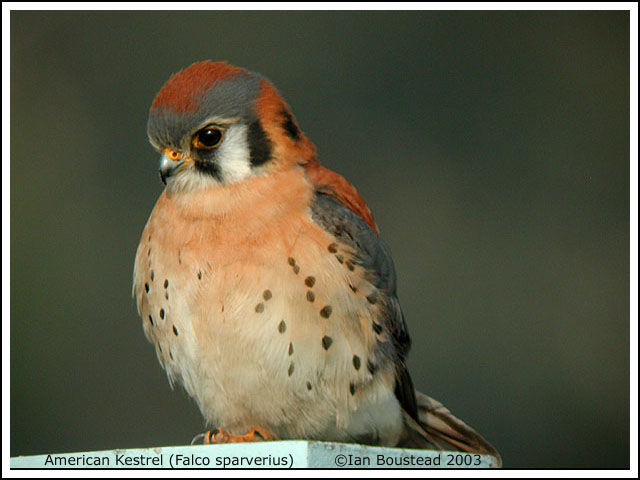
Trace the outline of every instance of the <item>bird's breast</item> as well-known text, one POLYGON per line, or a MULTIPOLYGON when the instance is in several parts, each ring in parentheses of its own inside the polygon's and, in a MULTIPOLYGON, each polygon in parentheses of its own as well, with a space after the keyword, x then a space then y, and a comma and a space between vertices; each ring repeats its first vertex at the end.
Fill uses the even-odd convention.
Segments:
POLYGON ((350 261, 351 253, 311 219, 308 206, 304 201, 258 202, 252 193, 253 207, 225 210, 219 215, 198 215, 163 194, 147 224, 137 253, 134 286, 146 336, 155 344, 159 359, 171 381, 179 381, 196 400, 207 420, 232 428, 252 424, 261 419, 272 429, 274 420, 285 430, 291 426, 304 429, 305 422, 299 420, 301 411, 306 412, 309 424, 323 424, 343 408, 345 417, 364 400, 387 392, 392 374, 386 365, 375 365, 372 353, 379 340, 370 326, 378 307, 366 299, 374 290, 359 266, 350 261))

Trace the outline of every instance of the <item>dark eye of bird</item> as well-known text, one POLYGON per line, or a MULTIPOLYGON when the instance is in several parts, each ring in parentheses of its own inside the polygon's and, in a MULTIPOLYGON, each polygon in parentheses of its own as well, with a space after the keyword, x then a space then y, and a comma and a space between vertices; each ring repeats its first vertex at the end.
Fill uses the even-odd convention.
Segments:
POLYGON ((220 143, 222 139, 223 133, 221 129, 217 127, 213 126, 207 126, 196 133, 194 137, 193 142, 195 148, 204 149, 211 149, 217 147, 220 143))

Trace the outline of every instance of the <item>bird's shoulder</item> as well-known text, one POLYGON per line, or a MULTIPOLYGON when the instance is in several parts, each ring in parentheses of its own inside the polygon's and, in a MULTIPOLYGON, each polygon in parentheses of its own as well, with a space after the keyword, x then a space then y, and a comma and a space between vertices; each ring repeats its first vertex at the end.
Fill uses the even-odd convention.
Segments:
POLYGON ((315 160, 304 165, 306 176, 311 183, 316 192, 332 197, 337 200, 344 206, 356 214, 377 234, 378 229, 372 214, 361 195, 352 184, 339 174, 323 166, 315 160))
POLYGON ((379 236, 372 216, 364 201, 352 185, 339 175, 323 167, 322 169, 313 169, 315 175, 312 180, 315 188, 315 194, 311 206, 312 219, 335 238, 337 242, 346 244, 353 250, 356 263, 362 266, 369 281, 377 288, 380 311, 380 320, 390 335, 395 358, 396 372, 395 393, 402 407, 412 417, 417 418, 417 409, 414 390, 410 377, 405 365, 405 360, 411 345, 411 341, 403 314, 396 293, 396 273, 390 249, 379 236))

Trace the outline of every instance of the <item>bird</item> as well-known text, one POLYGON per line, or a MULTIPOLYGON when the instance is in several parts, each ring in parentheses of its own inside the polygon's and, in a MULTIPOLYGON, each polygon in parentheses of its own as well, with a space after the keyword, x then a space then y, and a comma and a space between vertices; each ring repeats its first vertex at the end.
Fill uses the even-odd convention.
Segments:
POLYGON ((314 144, 306 137, 287 103, 269 80, 257 73, 220 61, 199 61, 172 75, 156 95, 150 108, 147 126, 148 141, 160 155, 159 172, 164 188, 144 228, 135 258, 132 291, 146 337, 153 345, 171 385, 180 384, 196 402, 209 429, 196 438, 204 443, 217 443, 299 439, 397 447, 448 450, 501 456, 489 442, 437 401, 415 389, 406 364, 411 342, 396 290, 396 274, 392 256, 365 201, 351 183, 319 162, 314 144))

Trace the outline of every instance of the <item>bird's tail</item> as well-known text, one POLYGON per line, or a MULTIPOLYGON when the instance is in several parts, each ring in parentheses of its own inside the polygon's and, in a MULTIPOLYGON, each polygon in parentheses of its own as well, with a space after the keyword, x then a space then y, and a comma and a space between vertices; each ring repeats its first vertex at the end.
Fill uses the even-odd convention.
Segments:
POLYGON ((416 391, 418 419, 413 418, 405 412, 405 436, 398 446, 406 448, 431 449, 449 450, 490 455, 496 457, 498 468, 503 464, 499 453, 495 448, 473 429, 456 417, 438 401, 420 392, 416 391))

